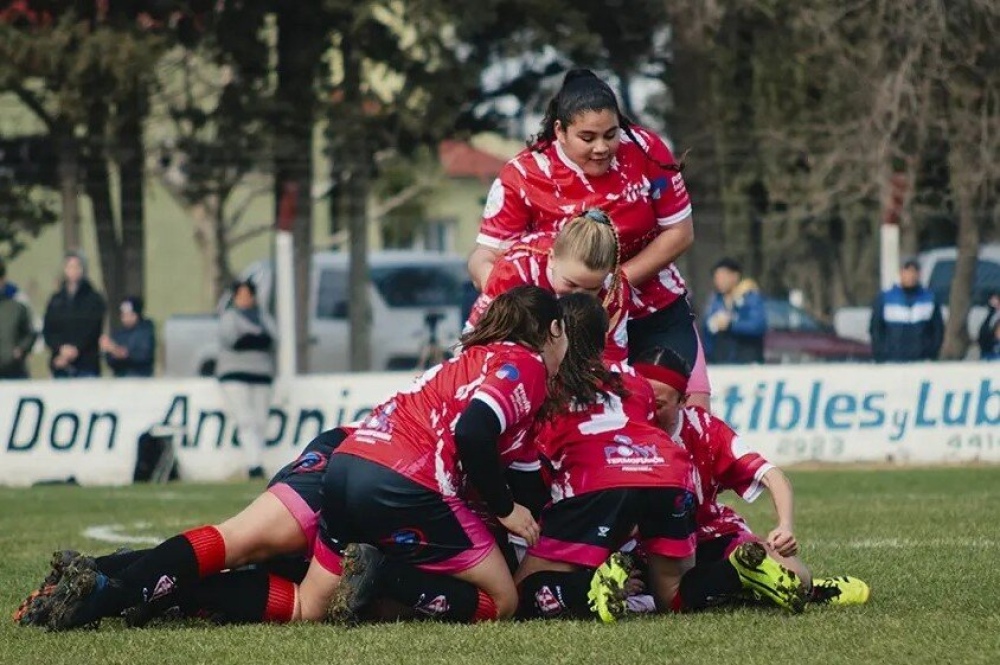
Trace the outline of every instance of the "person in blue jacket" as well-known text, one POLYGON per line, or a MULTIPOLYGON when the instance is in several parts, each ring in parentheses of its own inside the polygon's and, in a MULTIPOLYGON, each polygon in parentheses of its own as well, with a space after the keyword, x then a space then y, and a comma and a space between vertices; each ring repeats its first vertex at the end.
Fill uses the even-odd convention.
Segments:
POLYGON ((717 364, 739 364, 760 363, 764 362, 764 340, 767 330, 767 321, 764 300, 755 281, 744 277, 742 266, 732 258, 723 258, 715 264, 712 271, 713 281, 716 291, 709 303, 706 311, 703 340, 708 361, 717 364))
POLYGON ((153 375, 155 352, 155 334, 153 322, 143 317, 143 300, 136 295, 124 298, 119 306, 121 326, 110 335, 103 335, 100 340, 100 347, 108 365, 116 377, 149 377, 153 375))
POLYGON ((911 257, 903 263, 898 284, 879 294, 872 307, 870 331, 874 362, 918 362, 936 359, 943 341, 944 325, 941 309, 932 291, 920 284, 920 263, 911 257))

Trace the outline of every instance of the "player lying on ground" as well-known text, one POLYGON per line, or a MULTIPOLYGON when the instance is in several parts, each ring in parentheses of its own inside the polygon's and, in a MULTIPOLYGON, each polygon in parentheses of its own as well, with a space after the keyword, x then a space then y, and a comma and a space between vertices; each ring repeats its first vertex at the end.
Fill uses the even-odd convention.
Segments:
MULTIPOLYGON (((637 360, 634 369, 650 381, 656 398, 656 416, 660 426, 689 451, 695 463, 699 495, 696 567, 683 577, 674 609, 699 609, 732 601, 744 595, 749 582, 732 555, 745 543, 762 543, 770 556, 801 580, 809 592, 807 600, 837 604, 862 604, 869 598, 869 586, 859 579, 845 576, 814 580, 809 569, 798 555, 798 543, 794 533, 792 486, 781 470, 750 449, 726 423, 697 406, 685 407, 686 386, 690 371, 686 362, 670 350, 655 349, 637 360), (766 490, 770 493, 778 522, 765 538, 757 538, 739 513, 717 501, 721 491, 732 490, 750 503, 766 490)), ((787 600, 774 595, 771 589, 751 581, 750 585, 758 597, 789 608, 787 600)))
MULTIPOLYGON (((497 299, 493 315, 462 341, 466 348, 457 359, 429 371, 411 388, 380 407, 367 422, 367 442, 351 441, 354 453, 331 458, 326 481, 329 486, 334 459, 339 460, 337 478, 342 478, 347 467, 369 467, 373 478, 388 474, 381 498, 405 485, 422 504, 410 508, 433 529, 443 529, 454 542, 443 542, 439 548, 408 542, 398 528, 385 535, 401 538, 401 547, 419 550, 432 568, 458 567, 475 558, 472 577, 495 564, 498 555, 484 546, 476 524, 454 493, 461 480, 457 467, 460 460, 473 485, 497 509, 505 526, 533 541, 538 527, 523 506, 511 505, 503 479, 496 481, 497 440, 502 440, 505 451, 516 448, 546 398, 547 377, 556 372, 567 344, 556 298, 536 287, 521 287, 497 299), (382 427, 396 432, 383 462, 362 459, 376 440, 388 447, 382 427), (476 540, 473 554, 466 553, 469 529, 476 540), (391 467, 398 462, 408 478, 391 467), (409 466, 399 461, 408 456, 415 462, 409 466)), ((145 569, 146 577, 116 575, 112 580, 96 571, 68 567, 52 597, 51 628, 70 628, 87 624, 142 602, 163 576, 162 570, 145 569)), ((316 587, 307 575, 302 596, 289 589, 281 612, 290 618, 319 619, 326 615, 326 597, 334 585, 316 587)), ((515 602, 512 580, 506 588, 501 577, 477 596, 485 615, 503 616, 512 613, 515 602)), ((175 587, 205 576, 200 561, 170 583, 175 587)), ((321 552, 318 559, 335 568, 339 553, 321 552)), ((391 519, 402 517, 407 510, 393 509, 391 519)), ((354 514, 370 516, 367 504, 354 514)), ((365 501, 377 500, 374 494, 365 494, 365 501)), ((315 557, 312 568, 324 570, 315 557)), ((184 537, 190 550, 197 544, 184 537)))

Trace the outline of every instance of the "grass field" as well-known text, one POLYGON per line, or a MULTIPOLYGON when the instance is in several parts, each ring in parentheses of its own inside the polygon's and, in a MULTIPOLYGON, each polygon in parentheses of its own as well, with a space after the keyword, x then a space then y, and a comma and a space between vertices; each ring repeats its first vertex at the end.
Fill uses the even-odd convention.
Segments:
MULTIPOLYGON (((797 532, 806 560, 819 575, 849 573, 870 581, 874 593, 868 606, 853 608, 810 607, 803 616, 787 616, 763 609, 746 609, 628 621, 615 625, 575 622, 466 626, 411 624, 346 629, 329 626, 257 626, 221 628, 200 624, 172 625, 129 631, 110 620, 98 631, 52 634, 0 620, 0 664, 31 663, 173 664, 324 663, 338 664, 459 663, 478 665, 529 663, 644 663, 752 665, 875 663, 881 665, 999 663, 1000 655, 1000 467, 907 470, 829 470, 792 472, 797 498, 797 532)), ((88 527, 116 525, 103 531, 156 538, 234 513, 260 490, 260 484, 242 484, 98 488, 48 487, 19 490, 0 488, 0 604, 6 617, 45 573, 49 552, 62 546, 104 552, 120 545, 85 537, 88 527)), ((766 499, 745 510, 752 523, 763 531, 771 524, 766 499)))

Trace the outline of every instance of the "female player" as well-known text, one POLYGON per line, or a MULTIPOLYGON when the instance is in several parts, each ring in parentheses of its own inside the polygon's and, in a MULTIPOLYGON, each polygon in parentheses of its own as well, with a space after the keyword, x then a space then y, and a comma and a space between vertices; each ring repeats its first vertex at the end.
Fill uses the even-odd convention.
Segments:
POLYGON ((814 580, 809 569, 798 555, 798 543, 794 533, 792 486, 784 473, 746 445, 726 423, 697 406, 685 406, 689 368, 684 360, 668 349, 653 349, 637 360, 633 368, 651 383, 656 400, 656 417, 661 427, 688 450, 696 466, 700 501, 697 513, 697 566, 683 577, 674 609, 698 609, 737 598, 746 590, 761 599, 792 611, 801 611, 805 601, 848 605, 867 602, 870 587, 862 580, 846 576, 814 580), (762 539, 755 536, 742 517, 731 508, 718 502, 719 492, 733 490, 747 501, 754 501, 766 489, 771 496, 777 519, 775 527, 762 539), (758 546, 755 556, 761 561, 750 574, 738 561, 740 548, 745 544, 758 546))
MULTIPOLYGON (((683 279, 673 263, 694 241, 690 202, 679 166, 662 140, 652 132, 635 125, 621 113, 612 88, 587 69, 568 72, 560 90, 550 102, 540 133, 530 145, 505 166, 489 192, 475 249, 469 258, 469 270, 476 287, 483 289, 502 250, 529 232, 558 231, 565 223, 591 207, 605 210, 616 226, 621 243, 623 271, 634 292, 628 333, 631 356, 656 346, 675 348, 694 366, 698 355, 699 344, 683 279)), ((700 391, 696 398, 707 407, 710 389, 703 362, 698 364, 699 371, 691 392, 700 391)))
POLYGON ((630 286, 619 268, 619 245, 616 231, 609 217, 600 209, 591 209, 570 221, 557 233, 539 233, 526 236, 506 250, 497 260, 487 280, 483 292, 474 303, 466 328, 472 329, 495 297, 513 287, 522 284, 533 284, 561 296, 575 292, 589 293, 598 296, 608 313, 609 322, 605 352, 606 363, 617 363, 627 360, 628 352, 627 330, 630 286))
POLYGON ((626 572, 616 560, 605 563, 611 553, 628 540, 637 527, 649 557, 654 592, 662 607, 669 607, 683 573, 694 565, 695 539, 695 505, 693 470, 688 454, 653 424, 653 396, 649 384, 626 367, 620 375, 607 370, 601 361, 606 315, 599 307, 565 312, 566 329, 574 340, 559 376, 574 398, 567 413, 549 421, 536 440, 543 458, 550 463, 552 502, 542 511, 540 540, 529 548, 516 574, 521 593, 519 612, 524 617, 589 616, 593 609, 604 621, 612 621, 624 609, 626 572))
MULTIPOLYGON (((505 563, 487 530, 458 497, 466 478, 506 528, 533 542, 538 528, 527 509, 513 503, 503 478, 501 460, 524 445, 526 432, 547 399, 549 377, 556 373, 568 346, 555 295, 527 285, 510 291, 495 300, 476 330, 463 338, 463 351, 457 358, 429 370, 411 387, 381 405, 331 454, 324 479, 323 522, 312 563, 299 591, 293 584, 279 597, 269 598, 269 611, 284 620, 322 620, 339 579, 343 547, 352 542, 375 542, 393 559, 398 558, 431 571, 453 573, 467 602, 455 596, 452 609, 471 620, 510 617, 516 604, 516 593, 505 563)), ((79 627, 151 598, 159 585, 170 589, 205 576, 198 557, 167 584, 159 570, 147 576, 120 574, 111 579, 93 570, 66 570, 55 593, 49 626, 61 629, 79 627)), ((189 550, 198 547, 198 539, 182 538, 189 550)), ((417 585, 425 571, 413 568, 417 585)), ((215 557, 225 554, 217 547, 215 557)))

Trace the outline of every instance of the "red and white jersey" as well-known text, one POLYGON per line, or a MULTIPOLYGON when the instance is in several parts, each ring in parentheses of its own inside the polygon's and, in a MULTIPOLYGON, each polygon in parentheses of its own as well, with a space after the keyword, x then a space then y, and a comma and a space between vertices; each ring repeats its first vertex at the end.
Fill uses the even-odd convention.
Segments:
MULTIPOLYGON (((623 261, 632 258, 665 228, 682 221, 691 214, 691 204, 681 173, 662 169, 656 161, 670 165, 675 161, 668 148, 658 136, 646 129, 634 127, 633 132, 641 144, 634 143, 625 132, 621 132, 621 143, 609 171, 601 176, 587 176, 554 142, 542 152, 525 149, 504 166, 490 190, 484 210, 477 243, 497 249, 504 249, 528 233, 558 231, 568 221, 590 208, 600 208, 610 215, 620 237, 623 261)), ((632 315, 637 318, 664 308, 686 293, 684 281, 674 265, 670 265, 658 275, 633 291, 632 315)))
POLYGON ((655 405, 652 388, 645 379, 634 374, 630 368, 623 368, 622 379, 628 395, 624 400, 614 393, 609 393, 606 399, 584 409, 572 408, 545 424, 536 441, 539 451, 549 462, 552 474, 550 488, 553 502, 591 492, 624 487, 675 487, 695 492, 693 468, 689 453, 656 425, 654 413, 655 405))
MULTIPOLYGON (((548 232, 528 235, 512 246, 496 261, 482 292, 473 305, 465 330, 473 329, 494 299, 501 294, 519 285, 535 285, 552 293, 553 289, 548 272, 551 250, 556 237, 555 233, 548 232)), ((606 363, 611 364, 627 361, 628 347, 627 329, 630 287, 624 274, 620 274, 617 283, 610 275, 597 296, 604 305, 609 317, 609 327, 605 348, 604 358, 606 363)))
POLYGON ((697 472, 699 501, 697 513, 698 541, 703 542, 725 535, 750 530, 741 516, 730 507, 718 503, 719 492, 733 490, 748 502, 754 501, 763 491, 762 478, 773 466, 759 454, 750 449, 732 428, 700 407, 687 407, 681 411, 679 426, 672 436, 684 445, 693 458, 697 472))
POLYGON ((470 347, 454 358, 428 370, 411 386, 375 408, 355 432, 338 447, 334 454, 351 454, 383 465, 418 483, 447 496, 464 495, 465 478, 460 467, 453 429, 459 418, 473 399, 481 400, 493 410, 500 422, 502 432, 498 445, 501 462, 505 467, 515 462, 525 464, 538 457, 527 434, 547 395, 547 370, 541 357, 523 346, 505 342, 470 347))

